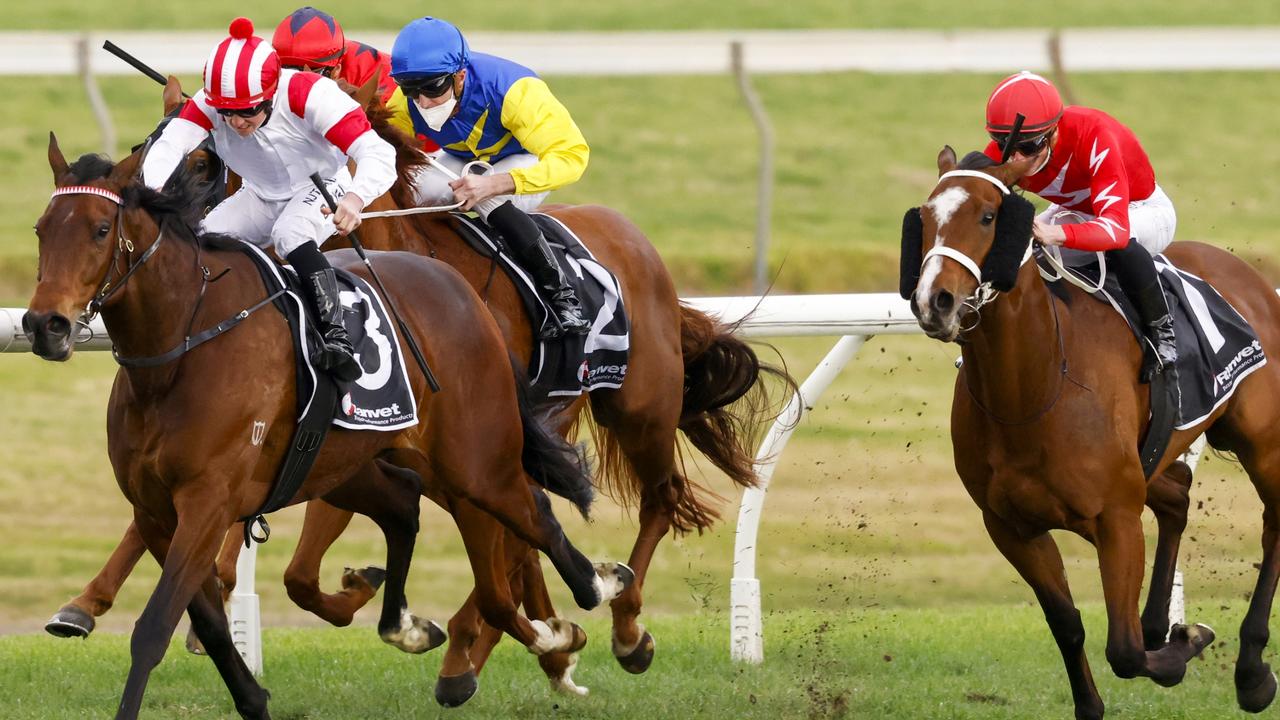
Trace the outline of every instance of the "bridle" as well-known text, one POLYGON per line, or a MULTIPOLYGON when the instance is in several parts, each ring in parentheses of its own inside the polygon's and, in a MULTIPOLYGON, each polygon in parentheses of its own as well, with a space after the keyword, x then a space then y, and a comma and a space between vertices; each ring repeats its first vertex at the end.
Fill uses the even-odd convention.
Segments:
MULTIPOLYGON (((948 258, 958 263, 970 273, 977 281, 978 285, 972 293, 962 300, 962 304, 975 319, 970 327, 961 327, 961 333, 969 332, 976 328, 981 319, 980 310, 999 296, 1000 292, 996 290, 991 281, 984 281, 981 268, 974 260, 959 250, 943 245, 936 245, 927 252, 922 259, 921 266, 927 263, 930 258, 937 256, 948 258)), ((982 179, 994 185, 1005 196, 1011 195, 1011 191, 1001 180, 987 173, 975 170, 959 169, 944 173, 938 179, 935 188, 945 180, 958 177, 970 177, 982 179)), ((1033 256, 1033 245, 1030 242, 1019 265, 1021 269, 1033 256)))
MULTIPOLYGON (((85 185, 74 185, 55 189, 51 198, 67 195, 94 195, 114 202, 117 207, 115 223, 117 230, 117 242, 107 271, 77 324, 87 328, 109 298, 122 289, 130 278, 154 255, 166 236, 166 225, 161 222, 156 239, 139 257, 137 261, 130 264, 129 259, 135 249, 133 242, 124 236, 123 227, 124 201, 118 193, 104 188, 85 185), (121 254, 125 254, 126 271, 121 272, 117 270, 121 254), (112 279, 117 273, 120 277, 113 283, 112 279)), ((226 320, 193 336, 191 330, 209 284, 215 282, 228 272, 229 268, 212 277, 209 268, 201 264, 199 246, 197 242, 196 265, 201 274, 201 284, 183 340, 167 352, 154 356, 135 358, 125 358, 118 354, 113 345, 112 354, 117 363, 126 368, 146 368, 164 365, 180 357, 195 347, 233 328, 250 315, 285 294, 286 289, 282 288, 253 305, 238 312, 226 320)))
POLYGON ((130 263, 129 259, 135 249, 134 243, 124 235, 123 214, 124 205, 122 197, 116 192, 100 187, 85 185, 72 185, 54 189, 50 199, 68 195, 93 195, 112 201, 117 207, 114 224, 117 232, 117 240, 110 264, 78 323, 87 326, 97 316, 105 302, 122 288, 137 270, 141 268, 155 253, 166 235, 162 227, 155 241, 142 254, 135 263, 130 263), (124 254, 126 269, 122 272, 117 269, 122 254, 124 254), (113 283, 113 276, 119 274, 119 279, 113 283))

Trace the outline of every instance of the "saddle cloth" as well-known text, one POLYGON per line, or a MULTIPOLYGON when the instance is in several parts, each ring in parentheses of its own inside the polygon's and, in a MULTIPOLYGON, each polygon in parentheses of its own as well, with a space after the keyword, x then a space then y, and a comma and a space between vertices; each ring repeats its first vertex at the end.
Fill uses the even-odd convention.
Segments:
MULTIPOLYGON (((1175 267, 1164 255, 1155 255, 1154 260, 1165 297, 1173 317, 1178 353, 1177 371, 1180 406, 1176 410, 1175 429, 1183 430, 1198 424, 1231 396, 1242 379, 1266 364, 1267 359, 1254 331, 1239 313, 1205 280, 1175 267)), ((1094 298, 1107 303, 1124 317, 1140 343, 1146 342, 1137 311, 1121 289, 1114 273, 1107 273, 1102 290, 1093 294, 1094 298)), ((1063 252, 1067 269, 1094 287, 1098 284, 1100 269, 1096 253, 1063 252)), ((1037 259, 1043 270, 1049 271, 1038 248, 1037 259)))
MULTIPOLYGON (((333 412, 332 424, 346 429, 392 431, 417 425, 416 402, 411 389, 395 325, 377 292, 360 277, 341 269, 336 269, 341 302, 344 307, 344 324, 356 351, 355 356, 363 370, 363 376, 341 389, 341 396, 333 412)), ((280 265, 255 246, 245 243, 259 263, 259 269, 272 292, 282 286, 289 288, 283 310, 289 319, 297 364, 298 418, 307 416, 317 388, 317 376, 322 372, 313 366, 311 356, 321 341, 298 278, 290 267, 280 265)))
POLYGON ((550 340, 537 340, 538 331, 554 321, 548 308, 541 298, 531 277, 514 261, 494 230, 477 218, 455 213, 456 226, 463 238, 480 254, 495 260, 516 287, 535 330, 533 347, 528 370, 531 384, 538 397, 571 397, 600 388, 619 388, 626 374, 629 351, 629 324, 617 278, 597 260, 573 232, 556 218, 540 213, 529 213, 544 234, 553 253, 580 300, 583 316, 592 322, 586 335, 568 335, 550 340))

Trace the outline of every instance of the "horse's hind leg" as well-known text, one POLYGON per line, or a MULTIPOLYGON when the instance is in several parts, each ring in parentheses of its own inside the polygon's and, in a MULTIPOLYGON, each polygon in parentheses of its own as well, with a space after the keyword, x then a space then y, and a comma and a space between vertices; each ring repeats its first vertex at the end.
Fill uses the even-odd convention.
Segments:
POLYGON ((78 596, 59 609, 45 625, 46 631, 58 637, 87 637, 95 627, 95 618, 105 614, 111 607, 122 585, 146 549, 135 525, 131 522, 122 539, 104 566, 78 596))
POLYGON ((1176 461, 1148 484, 1146 505, 1152 509, 1157 521, 1158 537, 1147 601, 1141 616, 1144 645, 1147 650, 1156 650, 1164 645, 1169 632, 1169 617, 1170 603, 1181 537, 1186 526, 1192 475, 1191 467, 1180 461, 1176 461))
POLYGON ((320 587, 319 573, 323 556, 346 528, 353 516, 352 512, 340 509, 322 500, 314 500, 307 504, 302 533, 284 577, 284 583, 289 596, 298 607, 313 613, 333 625, 344 628, 352 622, 354 614, 375 596, 387 572, 381 568, 369 567, 358 570, 348 569, 342 576, 342 591, 332 594, 324 593, 320 587))
POLYGON ((1252 480, 1263 503, 1262 557, 1257 581, 1240 632, 1240 648, 1234 676, 1239 707, 1249 712, 1260 712, 1271 704, 1277 691, 1277 680, 1269 664, 1263 661, 1262 653, 1269 640, 1269 622, 1280 572, 1280 445, 1275 437, 1270 433, 1248 445, 1232 447, 1252 480))
POLYGON ((1108 617, 1107 657, 1115 674, 1123 679, 1142 675, 1165 687, 1178 684, 1185 674, 1187 662, 1202 652, 1214 639, 1213 631, 1205 625, 1175 627, 1168 642, 1156 651, 1147 651, 1142 640, 1142 630, 1137 611, 1144 567, 1144 543, 1140 507, 1118 507, 1113 504, 1098 516, 1094 540, 1097 550, 1108 617))
POLYGON ((1099 720, 1103 717, 1104 705, 1094 683, 1084 649, 1085 630, 1072 598, 1058 547, 1050 535, 1045 533, 1029 539, 1023 538, 996 516, 984 511, 984 521, 990 536, 999 550, 1034 591, 1062 656, 1072 691, 1076 718, 1080 720, 1099 720))
POLYGON ((383 604, 378 626, 379 636, 388 643, 408 653, 424 653, 442 644, 446 638, 444 631, 435 622, 415 616, 408 611, 405 595, 405 586, 419 526, 419 501, 421 494, 421 478, 415 473, 371 461, 338 488, 324 496, 325 501, 342 510, 358 512, 372 519, 383 532, 387 543, 387 561, 383 604))

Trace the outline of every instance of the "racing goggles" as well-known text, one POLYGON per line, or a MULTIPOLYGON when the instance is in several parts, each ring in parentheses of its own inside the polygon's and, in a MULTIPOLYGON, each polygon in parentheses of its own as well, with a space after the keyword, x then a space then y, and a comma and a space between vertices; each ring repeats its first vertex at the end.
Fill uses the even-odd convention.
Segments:
POLYGON ((217 113, 221 116, 226 117, 230 117, 251 118, 262 112, 269 112, 271 108, 271 101, 267 100, 253 107, 240 109, 224 108, 217 109, 217 113))
POLYGON ((394 78, 406 97, 412 99, 421 95, 431 99, 441 97, 453 87, 454 73, 442 73, 442 74, 399 79, 394 78))
MULTIPOLYGON (((1053 131, 1048 131, 1034 137, 1019 139, 1008 152, 1015 152, 1027 157, 1033 156, 1041 151, 1047 142, 1053 131)), ((1002 151, 1006 150, 1005 145, 1009 139, 1009 133, 990 132, 990 136, 1002 151)))

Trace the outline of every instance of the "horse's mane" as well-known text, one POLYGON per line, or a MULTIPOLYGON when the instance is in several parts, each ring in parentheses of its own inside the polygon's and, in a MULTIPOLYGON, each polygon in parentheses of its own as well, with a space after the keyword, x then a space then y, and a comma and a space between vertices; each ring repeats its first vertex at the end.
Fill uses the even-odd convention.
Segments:
POLYGON ((416 204, 413 179, 416 170, 427 165, 428 161, 418 144, 390 122, 393 112, 381 103, 376 101, 365 108, 365 112, 374 131, 394 148, 397 179, 390 191, 393 199, 400 208, 412 207, 416 204))
POLYGON ((999 164, 984 153, 980 151, 973 151, 963 156, 956 169, 977 170, 995 166, 999 164))
MULTIPOLYGON (((211 182, 192 172, 185 163, 180 163, 160 192, 143 185, 139 177, 132 180, 120 193, 126 209, 143 209, 153 216, 159 225, 176 232, 185 239, 211 249, 232 249, 240 246, 240 241, 228 235, 198 232, 211 182)), ((68 170, 76 182, 83 183, 108 177, 117 165, 104 155, 98 154, 85 154, 69 165, 68 170)))

